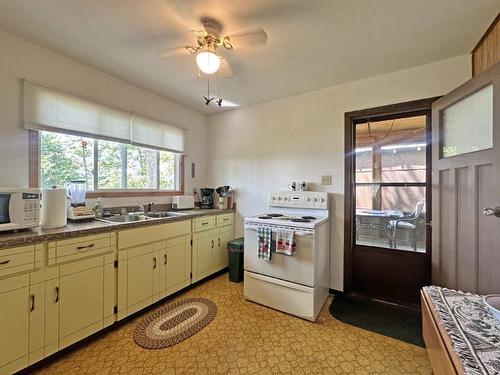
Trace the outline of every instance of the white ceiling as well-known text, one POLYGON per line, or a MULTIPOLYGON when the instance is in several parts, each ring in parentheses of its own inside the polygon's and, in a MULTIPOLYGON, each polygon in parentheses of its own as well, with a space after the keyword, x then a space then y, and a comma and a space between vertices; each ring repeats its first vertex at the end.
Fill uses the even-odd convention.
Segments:
MULTIPOLYGON (((470 52, 500 9, 499 0, 231 0, 180 0, 198 16, 206 16, 218 19, 224 26, 224 35, 262 27, 268 34, 267 45, 259 47, 238 49, 222 52, 236 72, 232 77, 222 79, 222 98, 243 106, 315 90, 334 85, 394 71, 470 52)), ((191 44, 195 41, 188 23, 172 10, 170 0, 0 0, 0 28, 60 52, 205 113, 220 111, 216 106, 204 106, 202 97, 206 92, 206 80, 198 79, 194 56, 178 55, 166 60, 159 59, 155 51, 162 47, 191 44)))

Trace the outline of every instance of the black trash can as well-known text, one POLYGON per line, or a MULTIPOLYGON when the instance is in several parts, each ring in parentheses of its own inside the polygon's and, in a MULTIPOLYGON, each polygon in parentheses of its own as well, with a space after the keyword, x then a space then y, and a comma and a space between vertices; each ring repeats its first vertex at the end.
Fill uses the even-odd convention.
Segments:
POLYGON ((228 256, 229 280, 238 283, 243 281, 243 274, 244 266, 243 268, 244 256, 244 237, 232 240, 227 243, 228 256))

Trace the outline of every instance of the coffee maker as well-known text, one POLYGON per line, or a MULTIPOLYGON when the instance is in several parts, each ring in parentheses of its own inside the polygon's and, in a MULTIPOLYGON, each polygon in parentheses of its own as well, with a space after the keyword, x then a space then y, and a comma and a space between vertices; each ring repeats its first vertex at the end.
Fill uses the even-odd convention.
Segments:
POLYGON ((204 208, 209 209, 213 208, 213 199, 214 189, 210 188, 202 188, 200 189, 201 195, 201 208, 204 208))

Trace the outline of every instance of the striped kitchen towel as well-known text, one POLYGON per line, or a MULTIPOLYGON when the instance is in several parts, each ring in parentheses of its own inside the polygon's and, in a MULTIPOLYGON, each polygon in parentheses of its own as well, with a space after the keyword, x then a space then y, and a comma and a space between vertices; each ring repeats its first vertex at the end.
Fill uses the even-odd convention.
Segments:
POLYGON ((276 253, 280 253, 291 256, 295 255, 296 245, 294 235, 294 230, 280 229, 276 233, 276 253))
POLYGON ((260 227, 257 228, 258 248, 258 258, 263 259, 267 261, 271 261, 271 252, 272 236, 272 232, 270 228, 260 227))

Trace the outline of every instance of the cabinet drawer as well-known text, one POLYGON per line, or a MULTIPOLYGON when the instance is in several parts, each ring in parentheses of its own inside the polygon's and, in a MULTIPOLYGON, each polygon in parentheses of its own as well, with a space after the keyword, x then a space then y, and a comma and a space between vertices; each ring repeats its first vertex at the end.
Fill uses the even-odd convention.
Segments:
POLYGON ((25 246, 4 250, 0 250, 0 277, 20 272, 24 272, 29 271, 35 268, 35 250, 34 246, 25 246))
POLYGON ((152 225, 131 229, 120 231, 118 233, 118 249, 123 249, 145 244, 164 240, 182 235, 189 234, 191 229, 191 220, 184 220, 182 221, 177 221, 169 223, 156 225, 152 225))
POLYGON ((215 228, 215 217, 213 216, 204 216, 206 217, 198 218, 193 220, 193 232, 197 232, 215 228))
MULTIPOLYGON (((58 241, 55 244, 55 249, 56 263, 71 261, 86 257, 102 254, 111 251, 111 245, 112 233, 105 233, 103 234, 90 236, 80 237, 73 239, 58 241)), ((49 248, 54 247, 50 243, 49 248)))
POLYGON ((230 213, 228 214, 217 215, 216 217, 216 221, 217 227, 232 225, 234 222, 234 214, 232 213, 230 213))

